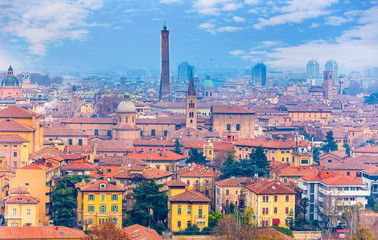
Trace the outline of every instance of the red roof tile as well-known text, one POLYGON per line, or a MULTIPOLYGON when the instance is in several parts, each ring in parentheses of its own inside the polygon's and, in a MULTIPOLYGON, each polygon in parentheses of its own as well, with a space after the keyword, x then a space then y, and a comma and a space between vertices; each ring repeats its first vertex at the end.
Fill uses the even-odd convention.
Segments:
POLYGON ((136 167, 138 166, 133 166, 129 167, 126 167, 115 174, 114 177, 116 179, 143 179, 148 180, 165 178, 174 175, 174 173, 173 173, 159 169, 148 167, 143 167, 139 166, 137 170, 136 167), (137 171, 142 173, 130 173, 130 171, 137 171))
POLYGON ((186 190, 186 191, 182 193, 169 198, 169 201, 172 202, 191 202, 189 203, 198 202, 205 202, 210 203, 211 201, 211 200, 201 193, 196 191, 188 190, 186 190))
POLYGON ((212 105, 211 109, 212 113, 217 114, 255 114, 255 112, 248 109, 240 106, 238 105, 212 105))
POLYGON ((131 239, 136 240, 163 240, 163 238, 153 229, 142 226, 138 224, 134 224, 134 225, 127 227, 123 229, 122 230, 127 233, 130 237, 131 239))
POLYGON ((97 181, 89 183, 88 183, 83 186, 79 187, 82 192, 123 192, 124 190, 122 187, 114 185, 108 182, 104 181, 97 181), (101 188, 100 186, 101 184, 105 184, 105 188, 101 188))
POLYGON ((0 111, 0 118, 32 118, 33 114, 37 117, 41 116, 41 114, 35 113, 29 110, 27 110, 18 106, 14 105, 13 106, 6 108, 0 111))
POLYGON ((333 171, 319 171, 319 173, 315 174, 313 174, 302 177, 303 180, 310 182, 316 181, 317 182, 321 182, 328 185, 366 185, 350 177, 339 174, 333 171))
POLYGON ((23 123, 17 121, 13 119, 9 118, 0 122, 0 132, 33 132, 34 130, 33 128, 23 123))
MULTIPOLYGON (((239 146, 256 147, 261 146, 264 148, 286 149, 292 148, 296 148, 296 142, 287 140, 285 141, 275 140, 255 139, 242 139, 233 143, 235 146, 239 146)), ((303 147, 311 144, 306 141, 300 141, 298 144, 299 147, 303 147)))
POLYGON ((76 129, 64 128, 44 128, 44 136, 47 137, 56 137, 61 136, 70 137, 88 137, 88 135, 81 131, 76 129))
POLYGON ((166 182, 166 185, 169 187, 184 187, 188 186, 186 183, 179 180, 173 180, 166 182))
POLYGON ((29 142, 29 141, 22 137, 18 135, 0 135, 0 143, 18 143, 29 142))
POLYGON ((39 226, 37 227, 2 227, 0 233, 0 239, 4 240, 11 239, 13 240, 18 239, 79 239, 85 236, 84 232, 79 230, 72 229, 67 227, 59 226, 39 226))
POLYGON ((230 178, 222 180, 215 182, 215 186, 216 185, 224 187, 226 186, 237 187, 241 186, 240 187, 253 182, 253 178, 249 177, 233 177, 231 178, 230 178))
POLYGON ((113 118, 93 118, 79 117, 75 117, 77 118, 72 118, 61 122, 64 123, 69 123, 82 124, 80 123, 87 124, 110 124, 115 125, 117 124, 117 120, 113 118))
POLYGON ((84 163, 78 162, 74 162, 70 163, 61 167, 61 170, 93 170, 97 168, 98 167, 97 164, 93 164, 88 162, 84 163))
POLYGON ((265 180, 261 180, 259 179, 258 181, 252 184, 247 186, 247 190, 248 189, 255 193, 260 195, 262 194, 266 195, 285 194, 295 194, 295 192, 290 188, 273 179, 265 180))
POLYGON ((178 154, 177 154, 171 151, 166 151, 168 152, 154 153, 139 153, 129 154, 127 157, 130 159, 137 159, 145 161, 157 161, 155 160, 162 161, 179 161, 184 159, 187 158, 182 155, 178 154))
POLYGON ((367 145, 362 147, 361 147, 354 150, 353 149, 353 153, 371 153, 378 154, 378 146, 375 146, 367 145))
POLYGON ((206 177, 215 178, 216 176, 212 168, 207 167, 197 164, 190 164, 185 167, 181 168, 180 168, 178 173, 180 177, 206 177))
POLYGON ((7 200, 6 201, 7 204, 38 204, 40 202, 39 199, 34 197, 25 195, 24 194, 20 194, 15 196, 14 196, 7 200))

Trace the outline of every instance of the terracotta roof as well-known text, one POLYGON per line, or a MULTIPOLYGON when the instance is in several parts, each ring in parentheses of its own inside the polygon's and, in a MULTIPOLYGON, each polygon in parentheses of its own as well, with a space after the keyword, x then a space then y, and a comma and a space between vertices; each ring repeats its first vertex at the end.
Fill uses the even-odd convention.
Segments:
POLYGON ((48 137, 63 136, 88 137, 88 135, 81 131, 76 129, 64 128, 44 128, 44 137, 48 137))
POLYGON ((128 159, 127 157, 123 156, 117 156, 107 157, 99 156, 95 159, 98 159, 98 163, 101 167, 102 165, 105 166, 111 165, 118 166, 122 166, 135 165, 146 166, 150 165, 146 162, 138 159, 128 159))
POLYGON ((211 201, 211 200, 199 192, 190 190, 186 190, 186 191, 182 193, 169 198, 169 201, 172 202, 188 202, 192 203, 197 202, 205 202, 210 203, 211 201))
POLYGON ((249 177, 232 177, 227 179, 226 179, 215 182, 215 185, 222 186, 222 187, 226 186, 235 187, 243 186, 246 184, 253 182, 253 178, 249 177))
POLYGON ((255 112, 248 109, 240 106, 238 105, 212 105, 211 110, 212 113, 217 114, 255 114, 255 112))
POLYGON ((18 106, 14 105, 12 106, 7 108, 0 111, 0 118, 32 118, 33 114, 37 117, 41 116, 41 114, 35 113, 29 110, 27 110, 18 106))
POLYGON ((0 233, 0 239, 6 240, 9 239, 15 240, 16 239, 80 239, 85 236, 84 231, 77 230, 62 226, 39 226, 37 227, 2 227, 0 233))
POLYGON ((28 170, 44 170, 36 164, 34 163, 27 165, 19 169, 28 170))
POLYGON ((165 124, 181 125, 185 124, 186 119, 185 118, 185 117, 176 118, 168 117, 160 117, 156 118, 137 118, 136 120, 136 124, 165 124))
POLYGON ((127 157, 130 159, 137 159, 145 161, 179 161, 185 159, 186 157, 182 155, 178 154, 175 153, 171 151, 166 151, 168 152, 154 153, 139 153, 129 154, 127 157))
POLYGON ((136 178, 139 179, 151 180, 155 178, 156 179, 165 178, 174 175, 174 173, 173 173, 159 169, 148 167, 141 167, 140 165, 138 170, 135 165, 130 167, 126 167, 115 174, 114 173, 114 178, 117 179, 132 179, 136 178), (130 173, 130 171, 134 171, 143 172, 140 174, 134 173, 130 173))
POLYGON ((273 179, 265 180, 261 180, 259 179, 258 181, 252 184, 247 186, 247 190, 248 189, 257 194, 271 195, 272 194, 295 194, 295 192, 290 188, 284 185, 280 182, 273 179))
POLYGON ((82 124, 80 123, 87 124, 111 124, 115 125, 117 124, 117 120, 113 118, 93 118, 79 117, 75 117, 61 122, 64 123, 69 123, 82 124))
POLYGON ((318 173, 319 169, 320 168, 312 167, 302 167, 288 166, 288 167, 277 170, 276 173, 277 174, 281 176, 304 176, 312 174, 318 173))
POLYGON ((354 150, 353 149, 353 153, 373 153, 378 154, 378 146, 375 146, 367 145, 362 147, 361 147, 354 150))
POLYGON ((0 143, 18 143, 29 142, 29 141, 22 137, 18 135, 0 135, 0 143))
POLYGON ((329 153, 332 154, 342 159, 343 158, 347 157, 348 155, 339 151, 335 150, 337 151, 333 151, 329 153))
POLYGON ((33 128, 23 123, 17 121, 13 119, 9 118, 0 122, 0 132, 33 132, 34 130, 33 128))
POLYGON ((153 229, 142 226, 138 224, 134 224, 134 225, 127 227, 123 229, 122 230, 128 234, 131 239, 136 240, 163 240, 163 238, 153 229))
POLYGON ((378 167, 372 167, 368 169, 366 169, 362 172, 369 174, 370 175, 378 175, 378 167))
POLYGON ((179 180, 173 180, 166 182, 166 185, 169 187, 184 187, 188 186, 186 183, 179 180))
POLYGON ((7 200, 6 201, 7 204, 38 204, 40 202, 38 198, 33 197, 22 194, 20 194, 15 196, 14 196, 10 198, 7 200))
POLYGON ((67 153, 89 153, 93 152, 93 146, 89 145, 68 145, 70 146, 65 146, 64 152, 67 153))
POLYGON ((207 167, 197 164, 190 164, 185 167, 179 169, 178 173, 180 177, 206 177, 215 178, 216 176, 212 168, 207 167))
POLYGON ((151 140, 135 140, 133 144, 135 146, 166 146, 164 147, 172 146, 170 147, 175 146, 175 143, 171 141, 167 140, 158 140, 155 139, 151 140))
POLYGON ((319 171, 319 173, 315 174, 313 174, 302 177, 303 180, 310 182, 316 181, 317 182, 321 182, 328 185, 361 185, 365 186, 366 185, 350 177, 339 174, 333 171, 319 171))
POLYGON ((122 187, 114 185, 108 182, 104 181, 97 181, 89 183, 88 183, 85 185, 80 187, 80 190, 83 192, 123 192, 124 190, 122 187), (100 186, 101 184, 105 184, 105 188, 101 188, 100 186))
POLYGON ((132 142, 131 141, 121 140, 106 140, 102 141, 97 141, 97 152, 132 152, 133 150, 132 142))
POLYGON ((61 170, 93 170, 97 168, 98 167, 97 164, 93 164, 88 162, 84 163, 78 162, 74 162, 70 163, 61 167, 61 170))

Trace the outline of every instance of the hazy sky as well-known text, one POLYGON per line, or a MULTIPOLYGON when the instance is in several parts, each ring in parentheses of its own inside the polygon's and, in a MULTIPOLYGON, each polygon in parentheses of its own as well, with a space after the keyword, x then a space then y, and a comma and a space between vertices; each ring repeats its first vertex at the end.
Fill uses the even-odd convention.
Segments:
POLYGON ((183 0, 117 0, 0 0, 0 70, 4 72, 10 63, 16 71, 45 71, 64 70, 84 72, 111 71, 121 71, 128 68, 160 69, 160 32, 165 20, 170 30, 170 48, 171 68, 174 72, 180 62, 185 61, 205 69, 211 65, 222 67, 247 67, 261 61, 274 68, 304 68, 309 59, 316 58, 322 67, 328 59, 332 58, 337 61, 341 69, 361 69, 365 66, 378 66, 378 1, 352 0, 198 0, 191 1, 183 0))

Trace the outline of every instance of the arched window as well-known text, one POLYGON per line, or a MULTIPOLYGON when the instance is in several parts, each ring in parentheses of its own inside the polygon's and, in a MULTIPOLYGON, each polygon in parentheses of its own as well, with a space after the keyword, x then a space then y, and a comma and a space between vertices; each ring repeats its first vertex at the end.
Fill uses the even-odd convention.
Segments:
POLYGON ((236 124, 236 130, 239 131, 240 131, 240 124, 236 124))
POLYGON ((287 183, 287 178, 285 176, 284 180, 284 183, 287 183))
POLYGON ((231 130, 231 124, 227 124, 227 130, 231 130))

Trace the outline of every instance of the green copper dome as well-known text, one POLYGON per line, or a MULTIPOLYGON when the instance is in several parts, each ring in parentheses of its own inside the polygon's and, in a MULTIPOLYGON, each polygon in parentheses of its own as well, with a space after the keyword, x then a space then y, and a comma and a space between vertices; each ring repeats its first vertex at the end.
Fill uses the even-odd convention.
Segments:
POLYGON ((214 88, 214 84, 212 80, 210 79, 205 79, 202 84, 202 87, 205 88, 214 88))
POLYGON ((1 84, 1 86, 19 86, 19 82, 17 78, 13 76, 8 76, 4 78, 1 84))

